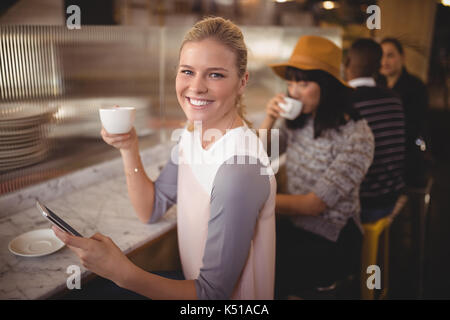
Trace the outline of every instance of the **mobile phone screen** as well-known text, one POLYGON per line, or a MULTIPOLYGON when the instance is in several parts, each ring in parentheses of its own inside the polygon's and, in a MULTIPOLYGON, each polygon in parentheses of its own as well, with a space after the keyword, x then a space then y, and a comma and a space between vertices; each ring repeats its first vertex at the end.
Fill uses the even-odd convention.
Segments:
POLYGON ((58 227, 64 231, 68 232, 68 233, 76 236, 83 237, 83 236, 57 215, 51 210, 47 207, 37 202, 37 206, 38 208, 45 217, 58 227))

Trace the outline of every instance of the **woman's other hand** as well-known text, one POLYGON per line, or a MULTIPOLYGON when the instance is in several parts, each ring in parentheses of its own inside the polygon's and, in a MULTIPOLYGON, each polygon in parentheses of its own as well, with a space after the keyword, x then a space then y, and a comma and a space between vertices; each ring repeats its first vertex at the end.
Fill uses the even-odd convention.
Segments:
POLYGON ((103 277, 111 280, 118 284, 120 284, 127 273, 133 266, 132 262, 128 259, 120 249, 110 238, 98 233, 97 233, 90 238, 84 238, 71 235, 54 226, 52 228, 56 236, 68 246, 79 258, 82 265, 91 271, 103 277))

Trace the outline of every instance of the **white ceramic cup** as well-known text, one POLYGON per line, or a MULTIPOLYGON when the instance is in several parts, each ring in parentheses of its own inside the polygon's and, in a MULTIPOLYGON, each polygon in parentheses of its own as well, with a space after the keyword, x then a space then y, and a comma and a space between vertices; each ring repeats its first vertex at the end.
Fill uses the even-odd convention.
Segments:
POLYGON ((284 112, 279 114, 283 117, 287 119, 292 120, 296 118, 301 112, 302 108, 302 102, 298 100, 288 97, 284 97, 285 103, 279 103, 280 108, 284 110, 284 112))
POLYGON ((103 107, 99 109, 100 120, 103 126, 108 133, 113 134, 121 134, 130 132, 134 123, 136 111, 135 107, 103 107))

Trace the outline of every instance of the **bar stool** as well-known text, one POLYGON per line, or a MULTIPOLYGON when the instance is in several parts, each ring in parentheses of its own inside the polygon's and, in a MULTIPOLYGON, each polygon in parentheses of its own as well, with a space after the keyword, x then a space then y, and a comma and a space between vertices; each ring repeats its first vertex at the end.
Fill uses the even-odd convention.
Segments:
POLYGON ((381 274, 382 278, 382 290, 378 298, 383 299, 387 297, 389 282, 389 227, 394 219, 402 210, 406 204, 408 199, 407 195, 400 195, 391 214, 375 222, 363 224, 364 234, 361 259, 362 259, 361 278, 360 291, 361 289, 361 299, 368 300, 373 300, 375 297, 374 290, 367 287, 367 268, 371 265, 377 265, 377 260, 379 249, 380 236, 383 235, 381 239, 383 247, 383 266, 381 274))

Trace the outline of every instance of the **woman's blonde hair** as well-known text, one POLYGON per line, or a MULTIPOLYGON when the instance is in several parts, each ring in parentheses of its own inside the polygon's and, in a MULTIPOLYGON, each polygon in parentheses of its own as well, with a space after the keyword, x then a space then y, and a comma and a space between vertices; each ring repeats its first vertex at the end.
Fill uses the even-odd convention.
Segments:
MULTIPOLYGON (((247 70, 247 48, 245 44, 243 35, 240 29, 232 21, 219 17, 206 17, 194 25, 187 33, 184 38, 180 50, 180 54, 184 45, 188 42, 192 42, 199 41, 210 38, 214 39, 226 46, 234 52, 236 56, 236 64, 239 78, 242 78, 245 74, 247 70)), ((236 102, 236 106, 238 114, 250 128, 253 125, 248 121, 245 116, 246 113, 245 106, 242 102, 242 96, 238 95, 236 102)), ((191 123, 188 128, 191 132, 193 130, 193 126, 191 123)))

